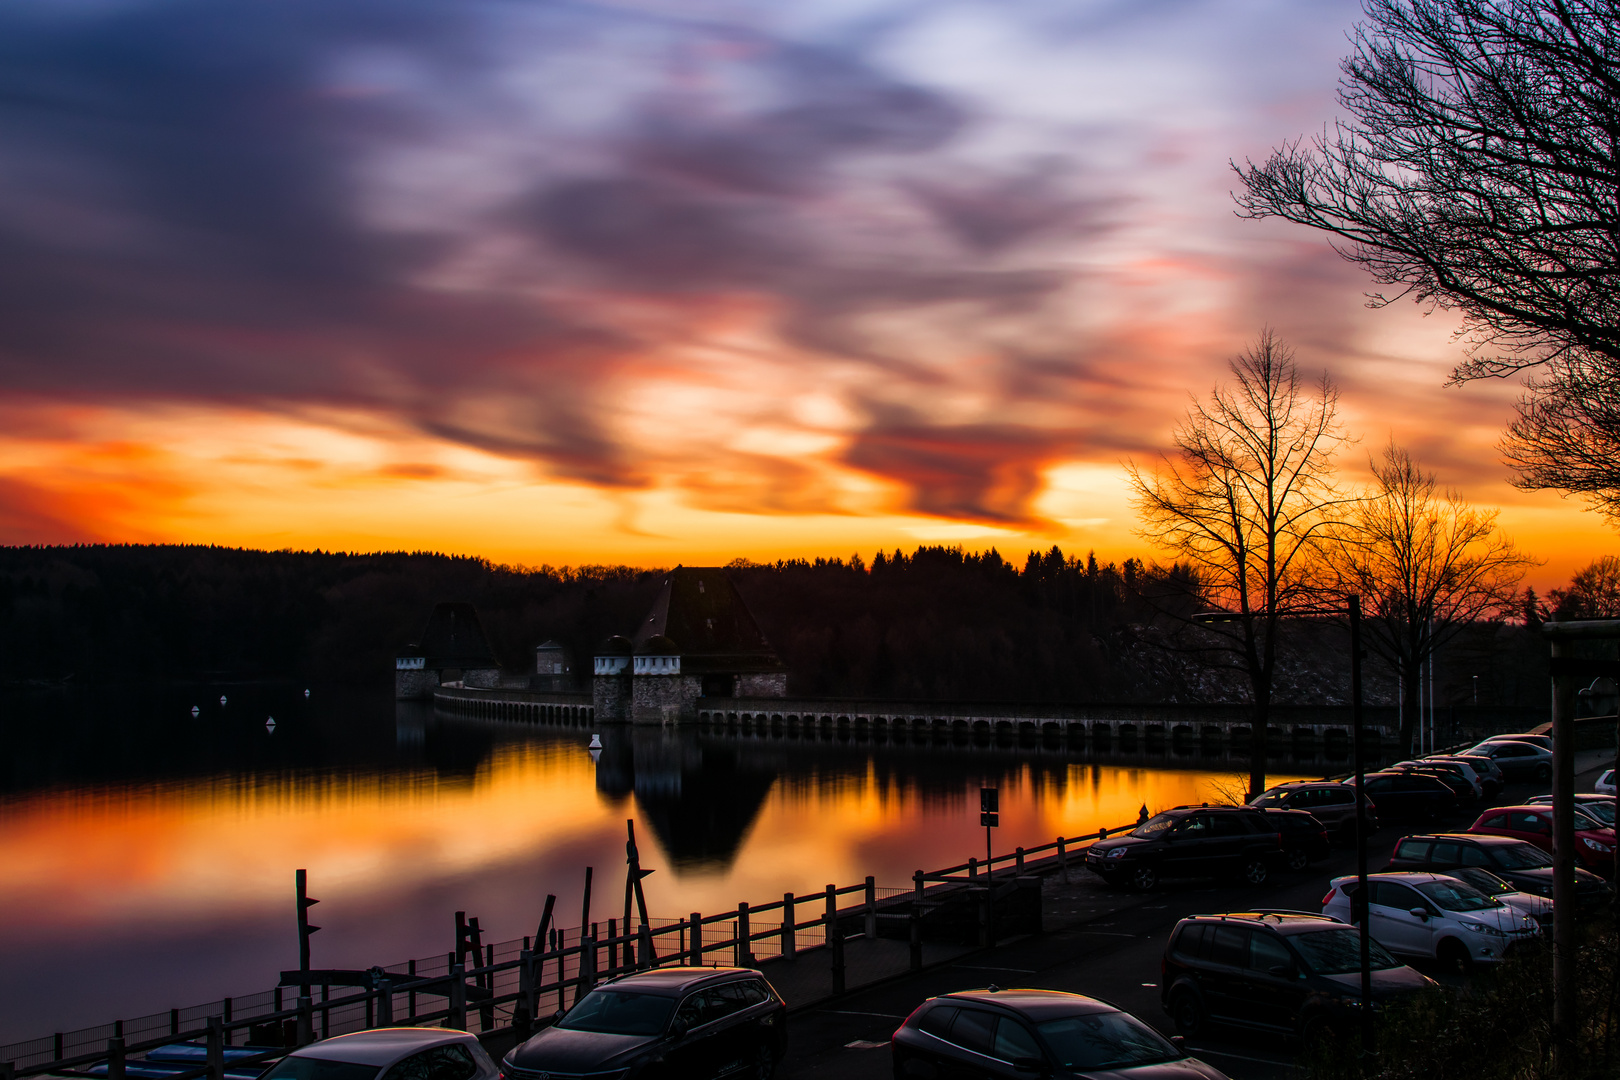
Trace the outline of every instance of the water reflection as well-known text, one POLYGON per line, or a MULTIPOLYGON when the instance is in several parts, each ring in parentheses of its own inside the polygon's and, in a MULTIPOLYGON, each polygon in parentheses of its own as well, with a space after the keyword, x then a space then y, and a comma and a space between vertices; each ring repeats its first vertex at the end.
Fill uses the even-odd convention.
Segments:
MULTIPOLYGON (((1134 820, 1139 809, 1218 799, 1242 784, 1242 760, 1182 769, 1124 755, 1089 761, 1060 746, 966 739, 879 740, 716 730, 607 729, 593 761, 587 729, 444 721, 421 706, 318 690, 306 703, 299 688, 230 687, 226 708, 202 689, 151 694, 59 694, 0 698, 0 912, 0 1041, 266 988, 294 958, 292 870, 307 867, 324 929, 314 942, 317 966, 361 967, 444 951, 451 946, 453 911, 474 913, 497 940, 532 933, 547 891, 576 919, 584 865, 596 866, 599 897, 615 897, 623 867, 625 818, 636 818, 654 914, 706 912, 876 876, 881 884, 904 885, 914 870, 949 865, 984 850, 975 789, 989 783, 1002 789, 998 851, 1134 820)), ((1278 776, 1321 775, 1323 765, 1276 765, 1278 776)))

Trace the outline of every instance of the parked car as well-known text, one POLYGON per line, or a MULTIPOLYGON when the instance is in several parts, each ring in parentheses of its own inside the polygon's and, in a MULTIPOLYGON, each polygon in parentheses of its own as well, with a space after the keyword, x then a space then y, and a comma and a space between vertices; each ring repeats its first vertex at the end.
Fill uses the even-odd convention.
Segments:
POLYGON ((1403 772, 1408 774, 1430 776, 1439 780, 1448 787, 1459 802, 1474 802, 1482 796, 1482 792, 1476 780, 1464 776, 1460 769, 1449 769, 1427 763, 1405 762, 1385 767, 1384 772, 1403 772))
MULTIPOLYGON (((1616 797, 1590 793, 1575 793, 1573 797, 1574 803, 1582 813, 1611 828, 1615 827, 1616 817, 1616 797)), ((1528 805, 1552 804, 1553 796, 1549 794, 1534 796, 1524 801, 1528 805)))
POLYGON ((1552 743, 1550 735, 1529 733, 1507 733, 1488 737, 1485 742, 1523 742, 1533 744, 1551 752, 1552 748, 1552 743))
POLYGON ((758 971, 736 968, 664 967, 628 974, 598 984, 552 1025, 510 1051, 501 1064, 503 1080, 542 1080, 572 1076, 618 1076, 635 1069, 636 1075, 703 1078, 739 1076, 769 1077, 786 1050, 786 1008, 780 997, 758 971))
MULTIPOLYGON (((1355 817, 1355 789, 1354 785, 1328 781, 1299 781, 1276 785, 1249 800, 1250 806, 1306 811, 1319 820, 1328 830, 1346 841, 1354 841, 1355 817)), ((1376 805, 1370 799, 1366 801, 1365 814, 1369 828, 1377 828, 1376 805)))
POLYGON ((1615 796, 1617 792, 1615 769, 1611 768, 1600 775, 1594 786, 1594 791, 1599 794, 1615 796))
POLYGON ((1268 823, 1280 833, 1286 868, 1293 871, 1304 871, 1310 863, 1326 857, 1331 853, 1331 842, 1327 829, 1313 815, 1301 810, 1266 808, 1268 823))
POLYGON ((1454 777, 1466 784, 1466 790, 1461 790, 1454 786, 1453 790, 1462 798, 1482 798, 1485 794, 1483 779, 1468 763, 1448 758, 1422 758, 1395 764, 1390 769, 1422 772, 1437 775, 1443 779, 1448 776, 1454 777))
MULTIPOLYGON (((1387 870, 1423 870, 1450 874, 1454 868, 1476 866, 1486 868, 1523 892, 1550 899, 1553 889, 1551 855, 1539 847, 1513 838, 1472 833, 1442 833, 1410 836, 1398 841, 1387 870)), ((1606 905, 1609 890, 1600 877, 1587 871, 1576 868, 1576 900, 1582 907, 1606 905)))
POLYGON ((1462 752, 1462 756, 1478 756, 1487 757, 1494 761, 1502 771, 1506 781, 1529 781, 1543 783, 1550 781, 1552 772, 1550 749, 1539 744, 1513 739, 1491 739, 1462 752))
POLYGON ((1282 837, 1265 813, 1252 807, 1206 806, 1182 806, 1157 814, 1125 836, 1097 841, 1086 851, 1085 866, 1111 885, 1128 885, 1140 890, 1152 889, 1165 879, 1235 875, 1252 885, 1261 885, 1285 859, 1282 837))
MULTIPOLYGON (((1483 834, 1507 836, 1534 844, 1550 852, 1552 847, 1553 814, 1551 805, 1537 804, 1508 807, 1498 807, 1484 812, 1468 831, 1483 834)), ((1613 876, 1616 838, 1614 828, 1597 821, 1577 807, 1575 811, 1576 858, 1585 869, 1613 876)))
POLYGON ((948 994, 929 999, 916 1009, 893 1034, 890 1044, 896 1080, 994 1077, 999 1078, 1063 1077, 1102 1074, 1123 1079, 1227 1080, 1219 1070, 1189 1055, 1179 1046, 1137 1018, 1102 1001, 1081 995, 1048 990, 1000 990, 994 987, 948 994))
POLYGON ((1492 759, 1483 756, 1451 755, 1442 755, 1436 754, 1417 759, 1421 762, 1446 762, 1459 764, 1467 768, 1479 783, 1484 798, 1493 799, 1499 794, 1504 782, 1502 770, 1492 759))
POLYGON ((1379 807, 1380 820, 1430 820, 1453 813, 1458 799, 1451 788, 1435 777, 1411 773, 1378 771, 1364 774, 1366 795, 1379 807))
POLYGON ((261 1080, 497 1080, 497 1068, 474 1034, 441 1028, 389 1027, 336 1036, 295 1049, 264 1074, 261 1080))
MULTIPOLYGON (((1370 934, 1393 954, 1435 959, 1454 972, 1467 972, 1475 963, 1499 961, 1508 951, 1536 938, 1541 928, 1536 920, 1454 878, 1433 873, 1399 872, 1368 876, 1370 934)), ((1323 902, 1323 914, 1349 921, 1352 896, 1359 885, 1356 876, 1335 878, 1323 902)))
MULTIPOLYGON (((1172 932, 1161 963, 1161 1004, 1181 1034, 1190 1037, 1202 1033, 1209 1021, 1297 1035, 1310 1041, 1326 1030, 1344 1031, 1360 1013, 1360 931, 1330 917, 1298 913, 1255 912, 1196 916, 1181 921, 1172 932)), ((1370 944, 1374 1008, 1434 985, 1433 981, 1403 965, 1375 941, 1370 944)))
POLYGON ((1463 882, 1524 914, 1535 917, 1545 930, 1549 924, 1553 907, 1551 900, 1532 893, 1522 891, 1498 875, 1482 867, 1472 866, 1462 866, 1448 869, 1444 875, 1463 882))

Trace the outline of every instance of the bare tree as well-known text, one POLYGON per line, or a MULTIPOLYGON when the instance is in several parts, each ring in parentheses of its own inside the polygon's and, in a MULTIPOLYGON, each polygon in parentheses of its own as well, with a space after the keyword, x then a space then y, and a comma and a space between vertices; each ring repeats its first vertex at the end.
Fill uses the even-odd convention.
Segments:
POLYGON ((1174 435, 1175 453, 1162 456, 1157 470, 1145 474, 1133 462, 1126 467, 1135 505, 1144 520, 1140 535, 1190 563, 1204 600, 1241 616, 1230 628, 1212 631, 1214 655, 1246 676, 1254 710, 1249 781, 1251 796, 1265 789, 1266 738, 1277 659, 1278 624, 1288 615, 1320 601, 1315 576, 1309 572, 1324 532, 1344 500, 1332 481, 1332 458, 1344 439, 1336 419, 1338 390, 1325 375, 1313 387, 1303 382, 1290 350, 1267 329, 1251 348, 1230 362, 1231 382, 1213 389, 1205 402, 1195 399, 1174 435))
POLYGON ((1523 486, 1585 493, 1611 518, 1620 517, 1620 163, 1620 0, 1365 0, 1366 19, 1342 68, 1340 102, 1352 120, 1307 143, 1286 143, 1262 165, 1234 166, 1248 190, 1237 199, 1249 217, 1277 216, 1327 232, 1343 256, 1368 268, 1376 282, 1399 290, 1371 296, 1373 307, 1407 296, 1461 313, 1474 346, 1453 377, 1464 380, 1548 365, 1532 382, 1504 446, 1523 486))
POLYGON ((1548 596, 1554 618, 1561 620, 1620 618, 1620 558, 1613 556, 1602 556, 1575 573, 1569 589, 1553 589, 1548 596))
POLYGON ((1352 508, 1346 527, 1336 531, 1334 549, 1341 591, 1363 596, 1363 629, 1368 646, 1394 668, 1403 688, 1400 736, 1403 753, 1410 751, 1417 724, 1422 667, 1439 648, 1473 624, 1517 612, 1520 580, 1537 561, 1522 553, 1496 527, 1497 512, 1473 508, 1453 491, 1440 492, 1433 473, 1425 473, 1405 450, 1391 444, 1373 464, 1374 490, 1352 508))

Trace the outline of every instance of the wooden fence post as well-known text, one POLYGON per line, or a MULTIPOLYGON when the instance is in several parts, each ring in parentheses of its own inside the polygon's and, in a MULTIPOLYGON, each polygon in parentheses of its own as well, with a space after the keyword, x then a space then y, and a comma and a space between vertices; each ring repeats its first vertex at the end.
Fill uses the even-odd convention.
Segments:
POLYGON ((650 926, 644 922, 639 925, 638 931, 639 957, 638 966, 643 969, 657 966, 657 956, 650 926))
POLYGON ((751 940, 751 928, 748 902, 739 902, 735 924, 735 966, 741 968, 752 967, 751 940))
POLYGON ((835 914, 830 920, 830 930, 832 937, 831 961, 832 991, 835 996, 842 996, 845 992, 845 971, 844 938, 837 926, 835 914))
POLYGON ((837 906, 836 885, 828 884, 825 890, 825 906, 824 917, 825 941, 828 947, 832 946, 836 934, 837 906))
POLYGON ((702 967, 704 946, 703 940, 702 917, 700 913, 692 912, 689 916, 691 929, 689 936, 689 954, 691 966, 702 967))
POLYGON ((1025 851, 1023 847, 1020 846, 1015 849, 1015 876, 1022 876, 1024 871, 1025 851))
POLYGON ((913 900, 914 904, 919 905, 923 904, 925 893, 925 880, 923 871, 917 870, 913 874, 914 890, 914 895, 913 900))
POLYGON ((123 1038, 116 1037, 109 1040, 108 1045, 108 1080, 125 1080, 125 1042, 123 1038))
POLYGON ((223 1027, 222 1016, 211 1016, 207 1018, 206 1048, 207 1080, 224 1080, 223 1027))
POLYGON ((577 988, 575 998, 576 1003, 595 986, 596 978, 596 945, 594 935, 582 934, 580 945, 580 958, 577 988))
POLYGON ((865 907, 864 936, 869 940, 875 939, 877 935, 877 919, 875 878, 868 875, 865 879, 865 907))
POLYGON ((790 892, 784 894, 780 952, 783 958, 791 960, 796 958, 796 935, 795 931, 796 921, 794 894, 790 892))
POLYGON ((519 953, 519 995, 513 1006, 512 1028, 519 1042, 526 1040, 532 1032, 532 1024, 535 1009, 534 982, 532 967, 532 951, 526 947, 519 953))
POLYGON ((1069 875, 1066 848, 1066 841, 1064 837, 1059 836, 1056 842, 1058 863, 1065 882, 1069 881, 1069 875))
MULTIPOLYGON (((484 948, 482 957, 475 954, 475 960, 486 969, 477 979, 479 985, 492 991, 494 987, 494 972, 488 969, 493 967, 495 946, 492 942, 484 948)), ((492 1003, 480 1004, 480 1032, 489 1032, 495 1028, 494 1007, 492 1003)))
POLYGON ((459 962, 451 965, 449 993, 449 1016, 446 1021, 446 1027, 457 1030, 466 1030, 466 1002, 465 967, 459 962))
POLYGON ((306 993, 298 995, 296 1001, 297 1018, 296 1016, 295 1038, 298 1046, 309 1045, 313 1040, 313 1028, 312 1017, 313 1005, 311 996, 306 993))
POLYGON ((978 860, 974 857, 970 857, 968 861, 968 878, 973 879, 977 877, 978 860))

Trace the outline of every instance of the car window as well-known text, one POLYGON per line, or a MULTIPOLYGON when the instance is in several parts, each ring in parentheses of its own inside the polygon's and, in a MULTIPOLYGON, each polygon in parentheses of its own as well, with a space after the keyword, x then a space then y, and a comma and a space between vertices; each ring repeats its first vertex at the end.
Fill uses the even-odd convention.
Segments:
POLYGON ((723 1016, 724 1004, 710 989, 691 993, 681 1004, 676 1018, 690 1028, 695 1028, 723 1016))
POLYGON ((477 1064, 466 1047, 454 1044, 429 1048, 407 1057, 393 1065, 384 1076, 384 1080, 470 1080, 478 1071, 477 1064))
POLYGON ((1130 833, 1132 837, 1145 838, 1156 837, 1175 826, 1178 819, 1173 815, 1162 813, 1152 817, 1130 833))
MULTIPOLYGON (((1454 841, 1435 841, 1426 860, 1433 864, 1446 867, 1458 865, 1461 861, 1461 845, 1454 841)), ((1406 841, 1402 841, 1403 848, 1406 841)))
POLYGON ((1492 865, 1486 853, 1474 844, 1460 844, 1460 865, 1467 867, 1486 867, 1492 865))
POLYGON ((556 1026, 563 1029, 627 1035, 652 1035, 661 1033, 675 1006, 675 999, 667 996, 605 989, 598 989, 591 992, 570 1010, 556 1026))
POLYGON ((718 1019, 744 1010, 759 1001, 748 994, 744 984, 739 982, 727 984, 713 988, 709 991, 715 1014, 709 1019, 718 1019))
POLYGON ((1550 815, 1544 815, 1531 811, 1516 811, 1509 814, 1507 828, 1513 831, 1550 835, 1551 831, 1550 815))
POLYGON ((1249 969, 1260 972, 1270 972, 1273 967, 1294 967, 1294 960, 1292 955, 1284 944, 1267 932, 1257 931, 1250 934, 1249 969))
POLYGON ((1404 839, 1398 843, 1395 858, 1417 861, 1426 861, 1429 857, 1431 842, 1426 840, 1404 839))
POLYGON ((1503 907, 1501 902, 1460 881, 1433 881, 1420 883, 1416 887, 1418 892, 1444 910, 1453 911, 1475 911, 1503 907))
POLYGON ((1113 1011, 1088 1013, 1043 1021, 1036 1026, 1063 1068, 1072 1071, 1103 1071, 1181 1059, 1184 1055, 1174 1045, 1137 1019, 1125 1013, 1113 1011))
POLYGON ((1397 882, 1375 880, 1369 883, 1371 904, 1384 907, 1405 910, 1420 906, 1427 907, 1412 890, 1397 882))
POLYGON ((1318 790, 1319 800, 1321 805, 1341 805, 1350 804, 1354 801, 1352 793, 1348 790, 1343 788, 1327 788, 1318 790))
MULTIPOLYGON (((1360 931, 1347 928, 1333 928, 1293 935, 1292 944, 1301 953, 1307 967, 1315 973, 1328 975, 1349 973, 1360 969, 1360 931)), ((1402 966, 1375 940, 1368 940, 1371 968, 1379 970, 1402 966)))
POLYGON ((1204 952, 1204 958, 1213 962, 1239 967, 1245 964, 1248 952, 1248 940, 1250 932, 1247 928, 1225 925, 1214 926, 1204 952))
POLYGON ((1207 815, 1199 814, 1193 816, 1185 821, 1175 831, 1180 835, 1198 837, 1209 835, 1210 827, 1210 819, 1207 815))
POLYGON ((1483 820, 1480 826, 1484 828, 1503 829, 1508 828, 1508 815, 1504 814, 1498 814, 1489 817, 1483 820))
POLYGON ((1215 815, 1207 818, 1209 834, 1215 836, 1237 836, 1246 834, 1250 832, 1236 815, 1215 815))
POLYGON ((951 1023, 959 1010, 955 1006, 947 1005, 936 1005, 925 1013, 919 1021, 918 1026, 922 1031, 943 1039, 948 1039, 951 1023))
POLYGON ((1187 958, 1197 958, 1209 927, 1205 924, 1187 924, 1182 927, 1173 944, 1172 951, 1177 955, 1187 958))
POLYGON ((992 1054, 997 1015, 976 1009, 961 1008, 951 1028, 950 1041, 970 1051, 987 1055, 992 1054))
POLYGON ((1508 757, 1527 757, 1535 755, 1535 749, 1528 745, 1511 743, 1499 744, 1501 748, 1497 756, 1508 757))
POLYGON ((993 1052, 993 1056, 1004 1061, 1012 1062, 1020 1058, 1039 1058, 1043 1056, 1032 1034, 1020 1023, 1009 1017, 1001 1017, 997 1026, 993 1052))
POLYGON ((1608 801, 1584 801, 1578 804, 1579 812, 1584 814, 1603 824, 1598 827, 1609 827, 1614 825, 1616 820, 1616 812, 1615 803, 1608 801))
POLYGON ((1551 866, 1551 855, 1529 843, 1521 842, 1509 845, 1493 846, 1489 852, 1492 864, 1499 868, 1509 870, 1530 869, 1551 866))
POLYGON ((764 983, 758 980, 750 979, 734 985, 740 989, 746 1005, 750 1006, 763 1003, 772 1000, 773 996, 764 983))
POLYGON ((1515 891, 1514 887, 1486 869, 1475 866, 1450 867, 1449 875, 1465 882, 1486 895, 1495 896, 1515 891))
POLYGON ((1394 779, 1393 777, 1377 777, 1367 781, 1366 786, 1366 790, 1370 793, 1375 793, 1386 792, 1392 790, 1394 779))

